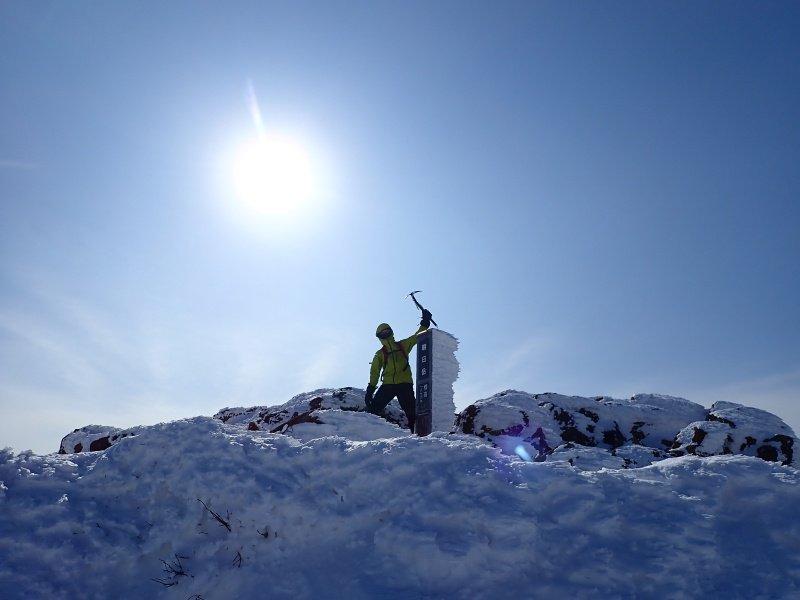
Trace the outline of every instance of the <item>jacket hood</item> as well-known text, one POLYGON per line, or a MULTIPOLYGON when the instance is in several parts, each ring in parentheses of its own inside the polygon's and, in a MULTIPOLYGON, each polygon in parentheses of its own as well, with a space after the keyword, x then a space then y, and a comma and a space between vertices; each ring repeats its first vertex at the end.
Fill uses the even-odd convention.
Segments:
MULTIPOLYGON (((391 330, 391 326, 386 323, 380 323, 376 329, 376 337, 383 331, 387 329, 391 330)), ((383 347, 389 348, 391 347, 389 342, 394 339, 392 335, 385 339, 379 339, 383 347)))

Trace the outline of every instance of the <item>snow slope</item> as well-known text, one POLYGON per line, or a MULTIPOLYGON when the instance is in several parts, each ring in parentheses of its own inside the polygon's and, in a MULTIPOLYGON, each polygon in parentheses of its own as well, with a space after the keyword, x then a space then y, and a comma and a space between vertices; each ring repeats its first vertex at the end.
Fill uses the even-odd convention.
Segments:
MULTIPOLYGON (((437 433, 422 439, 379 417, 351 409, 347 403, 363 391, 319 389, 266 412, 282 416, 267 420, 264 407, 220 410, 216 418, 201 417, 141 428, 102 451, 45 455, 0 453, 0 598, 204 598, 502 598, 541 597, 790 598, 800 596, 800 472, 791 466, 743 455, 669 457, 665 450, 629 443, 618 446, 563 444, 543 463, 526 462, 473 434, 437 433)), ((691 409, 683 417, 694 423, 691 409)))

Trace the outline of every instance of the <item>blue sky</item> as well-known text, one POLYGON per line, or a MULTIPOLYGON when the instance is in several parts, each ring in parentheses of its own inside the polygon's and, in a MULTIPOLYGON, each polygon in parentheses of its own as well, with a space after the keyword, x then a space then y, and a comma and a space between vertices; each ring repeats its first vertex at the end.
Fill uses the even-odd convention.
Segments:
POLYGON ((213 412, 226 405, 272 404, 317 387, 366 386, 376 324, 387 320, 399 331, 412 331, 419 317, 404 294, 418 288, 441 327, 460 337, 462 374, 455 391, 458 407, 506 388, 588 395, 657 392, 684 396, 707 405, 717 400, 741 401, 774 411, 800 430, 800 329, 797 267, 800 251, 800 7, 795 2, 615 3, 118 3, 6 2, 0 13, 0 444, 51 452, 71 429, 91 422, 124 426, 213 412), (278 221, 245 213, 227 177, 231 150, 255 134, 246 94, 250 83, 258 96, 266 128, 294 135, 313 155, 324 183, 312 210, 278 221))

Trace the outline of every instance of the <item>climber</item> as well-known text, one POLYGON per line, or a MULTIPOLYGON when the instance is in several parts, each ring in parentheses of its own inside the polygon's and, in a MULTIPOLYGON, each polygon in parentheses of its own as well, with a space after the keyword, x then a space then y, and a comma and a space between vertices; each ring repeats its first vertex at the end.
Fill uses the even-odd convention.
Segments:
POLYGON ((409 353, 417 342, 417 335, 429 329, 431 322, 431 313, 427 310, 423 310, 419 329, 411 336, 400 341, 395 341, 393 331, 388 324, 382 323, 377 327, 376 336, 381 342, 382 348, 376 352, 371 364, 370 378, 365 397, 367 411, 377 415, 382 415, 383 411, 392 399, 397 397, 401 407, 408 420, 410 430, 414 433, 416 414, 416 406, 411 369, 409 363, 409 353), (379 389, 375 392, 379 377, 382 383, 379 389))

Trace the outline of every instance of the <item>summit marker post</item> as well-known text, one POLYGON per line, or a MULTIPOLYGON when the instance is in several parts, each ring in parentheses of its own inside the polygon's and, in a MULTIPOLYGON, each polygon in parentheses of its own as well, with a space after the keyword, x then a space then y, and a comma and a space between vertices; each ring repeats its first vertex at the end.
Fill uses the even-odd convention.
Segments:
POLYGON ((416 396, 416 413, 415 432, 420 436, 428 436, 432 430, 432 360, 433 352, 432 343, 433 339, 432 331, 428 330, 418 336, 417 347, 417 368, 416 379, 417 383, 416 396))
POLYGON ((418 336, 417 347, 416 402, 416 413, 415 430, 418 435, 423 436, 429 435, 432 431, 442 431, 449 432, 453 427, 455 411, 453 385, 459 374, 459 365, 455 356, 459 343, 453 335, 439 329, 430 329, 418 336))

